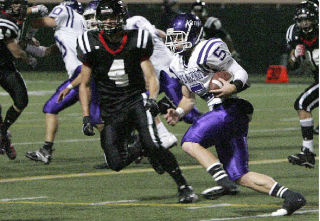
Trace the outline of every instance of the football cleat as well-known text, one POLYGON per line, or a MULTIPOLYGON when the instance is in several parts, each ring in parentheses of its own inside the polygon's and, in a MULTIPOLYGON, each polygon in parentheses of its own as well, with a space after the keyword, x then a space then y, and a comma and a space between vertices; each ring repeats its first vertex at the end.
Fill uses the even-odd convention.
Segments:
POLYGON ((6 136, 2 136, 1 134, 0 141, 0 154, 2 154, 6 153, 6 154, 10 160, 14 160, 15 159, 17 154, 16 153, 15 149, 11 143, 11 139, 12 135, 11 134, 8 130, 6 136))
POLYGON ((198 197, 194 192, 192 187, 189 185, 183 185, 178 188, 179 199, 179 203, 192 203, 196 201, 197 201, 198 197))
POLYGON ((288 160, 291 164, 295 165, 304 166, 307 168, 314 168, 315 164, 315 157, 316 155, 305 148, 304 150, 297 154, 292 155, 288 156, 288 160))
POLYGON ((161 146, 165 148, 166 149, 172 148, 172 147, 177 145, 178 141, 175 135, 169 132, 170 133, 163 134, 163 135, 159 137, 161 142, 161 146))
POLYGON ((45 164, 49 164, 50 163, 52 158, 52 154, 53 150, 50 151, 42 147, 42 148, 39 149, 39 151, 29 152, 27 152, 25 156, 30 159, 34 161, 41 161, 45 164))
POLYGON ((271 214, 273 216, 283 216, 290 215, 302 207, 306 204, 306 199, 299 193, 295 193, 288 195, 285 199, 283 204, 283 208, 280 209, 276 211, 271 214))
POLYGON ((235 195, 239 193, 240 192, 236 185, 234 188, 227 189, 221 186, 215 186, 211 188, 206 189, 200 194, 205 198, 210 200, 214 200, 222 196, 227 195, 235 195))

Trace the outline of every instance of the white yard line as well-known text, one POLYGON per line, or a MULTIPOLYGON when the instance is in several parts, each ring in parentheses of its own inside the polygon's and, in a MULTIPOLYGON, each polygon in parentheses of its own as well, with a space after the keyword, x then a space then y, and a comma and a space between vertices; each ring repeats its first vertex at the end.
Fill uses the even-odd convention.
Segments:
POLYGON ((89 204, 93 206, 102 205, 113 204, 124 203, 128 203, 137 202, 140 200, 121 200, 117 201, 108 201, 96 203, 89 204))
MULTIPOLYGON (((270 214, 260 214, 262 215, 248 216, 233 217, 217 218, 202 220, 199 221, 216 221, 233 220, 238 220, 243 219, 256 218, 271 217, 275 217, 270 214)), ((293 214, 297 214, 314 213, 319 212, 319 210, 300 210, 302 211, 297 211, 293 214)))
POLYGON ((18 198, 4 199, 0 199, 0 201, 4 202, 13 201, 29 200, 39 199, 48 198, 47 196, 46 196, 41 196, 37 197, 30 197, 18 198))
MULTIPOLYGON (((31 96, 37 96, 50 95, 54 93, 56 91, 50 90, 41 90, 39 91, 28 91, 28 95, 31 96)), ((0 96, 8 96, 10 95, 6 92, 0 92, 0 96)))

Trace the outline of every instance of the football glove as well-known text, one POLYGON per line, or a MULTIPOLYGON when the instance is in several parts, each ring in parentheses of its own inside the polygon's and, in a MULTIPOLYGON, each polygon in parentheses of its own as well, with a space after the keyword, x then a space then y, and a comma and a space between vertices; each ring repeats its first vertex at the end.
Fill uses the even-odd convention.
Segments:
POLYGON ((94 131, 93 126, 91 123, 90 118, 89 116, 84 116, 83 119, 83 125, 82 129, 83 133, 87 136, 93 136, 95 135, 94 131))
POLYGON ((44 5, 40 4, 42 5, 37 5, 32 7, 31 9, 31 13, 34 14, 38 14, 42 17, 46 17, 44 16, 48 15, 48 8, 44 5))
POLYGON ((176 107, 169 98, 165 96, 166 97, 164 97, 157 103, 161 114, 167 114, 167 110, 171 108, 174 109, 176 109, 176 107))
POLYGON ((157 103, 155 99, 148 98, 145 106, 147 111, 148 109, 153 117, 154 117, 158 115, 160 111, 157 103))

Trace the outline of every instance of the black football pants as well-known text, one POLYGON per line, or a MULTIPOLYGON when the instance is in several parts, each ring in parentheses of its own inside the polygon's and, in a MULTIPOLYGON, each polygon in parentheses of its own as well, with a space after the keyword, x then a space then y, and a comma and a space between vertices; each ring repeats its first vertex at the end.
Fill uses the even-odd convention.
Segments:
POLYGON ((129 152, 125 150, 128 138, 132 130, 135 129, 138 131, 140 141, 145 155, 159 162, 165 171, 172 171, 179 167, 173 154, 168 150, 162 148, 160 144, 153 142, 152 136, 155 136, 156 140, 159 140, 153 118, 148 110, 146 111, 142 101, 139 101, 131 107, 114 115, 112 122, 106 122, 103 130, 101 133, 101 145, 105 153, 108 164, 112 170, 119 171, 131 163, 137 156, 133 156, 129 152))
POLYGON ((11 97, 13 100, 15 107, 16 107, 20 110, 22 110, 27 106, 28 102, 28 98, 27 89, 24 81, 21 75, 18 70, 12 71, 4 71, 0 70, 0 84, 3 89, 8 92, 11 97))

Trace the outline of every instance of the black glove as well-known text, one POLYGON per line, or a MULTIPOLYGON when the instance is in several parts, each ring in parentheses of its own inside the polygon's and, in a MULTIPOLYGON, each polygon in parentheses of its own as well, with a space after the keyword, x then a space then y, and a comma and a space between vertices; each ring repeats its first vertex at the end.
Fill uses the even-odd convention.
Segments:
POLYGON ((82 129, 83 133, 87 136, 91 136, 95 135, 94 131, 93 126, 91 123, 90 118, 89 116, 85 116, 84 118, 83 116, 83 125, 82 129))
POLYGON ((168 97, 164 96, 160 101, 157 102, 159 103, 157 103, 161 114, 167 114, 167 110, 171 108, 174 109, 176 109, 176 107, 173 103, 168 97))
POLYGON ((158 115, 160 111, 157 103, 155 99, 148 98, 147 101, 146 106, 145 104, 146 110, 149 110, 153 117, 157 116, 158 115))

